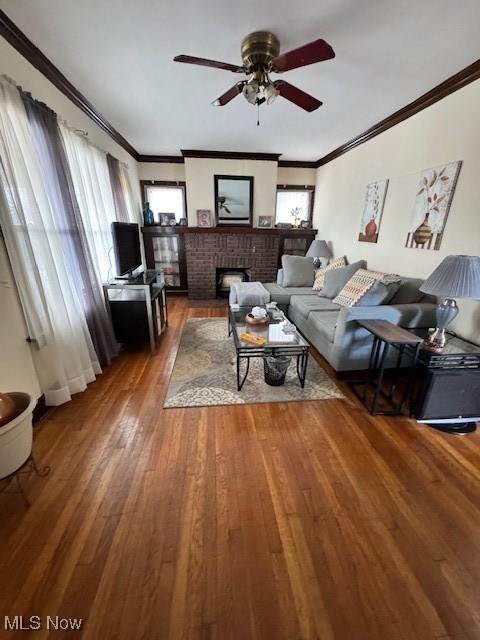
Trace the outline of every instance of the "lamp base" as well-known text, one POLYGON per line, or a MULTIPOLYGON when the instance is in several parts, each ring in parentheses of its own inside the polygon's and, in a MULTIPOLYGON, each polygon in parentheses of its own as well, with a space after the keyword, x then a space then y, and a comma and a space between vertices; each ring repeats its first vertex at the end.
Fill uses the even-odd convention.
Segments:
POLYGON ((426 348, 435 351, 441 351, 446 343, 446 328, 454 319, 457 315, 459 311, 455 300, 451 298, 447 298, 437 306, 436 314, 437 326, 429 336, 428 340, 426 340, 426 348))
POLYGON ((437 327, 429 337, 429 339, 425 341, 429 347, 433 350, 437 350, 441 351, 446 343, 446 333, 445 328, 441 328, 437 327))

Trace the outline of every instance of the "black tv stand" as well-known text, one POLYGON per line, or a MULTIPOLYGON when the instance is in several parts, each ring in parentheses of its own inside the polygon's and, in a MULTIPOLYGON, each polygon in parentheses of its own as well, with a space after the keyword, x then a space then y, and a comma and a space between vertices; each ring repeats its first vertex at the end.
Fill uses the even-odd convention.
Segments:
POLYGON ((157 283, 158 272, 154 270, 148 270, 132 278, 115 278, 103 284, 103 288, 106 305, 109 312, 117 341, 124 344, 138 344, 146 341, 150 343, 151 355, 155 353, 157 339, 163 332, 168 325, 168 318, 165 283, 157 283))

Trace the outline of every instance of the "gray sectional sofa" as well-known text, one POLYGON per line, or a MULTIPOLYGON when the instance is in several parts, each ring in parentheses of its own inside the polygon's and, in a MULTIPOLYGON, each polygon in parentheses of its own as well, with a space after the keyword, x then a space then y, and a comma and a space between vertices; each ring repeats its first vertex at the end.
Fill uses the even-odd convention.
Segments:
MULTIPOLYGON (((337 372, 367 369, 373 338, 368 332, 360 327, 356 321, 362 319, 384 319, 406 328, 428 328, 436 325, 436 300, 431 296, 427 296, 418 290, 423 280, 414 278, 402 278, 401 286, 387 305, 367 306, 341 307, 328 298, 322 297, 310 287, 282 287, 281 283, 283 274, 280 270, 277 282, 263 284, 269 292, 271 300, 276 301, 301 332, 322 355, 337 372)), ((387 365, 393 366, 396 353, 391 353, 391 358, 387 365)))

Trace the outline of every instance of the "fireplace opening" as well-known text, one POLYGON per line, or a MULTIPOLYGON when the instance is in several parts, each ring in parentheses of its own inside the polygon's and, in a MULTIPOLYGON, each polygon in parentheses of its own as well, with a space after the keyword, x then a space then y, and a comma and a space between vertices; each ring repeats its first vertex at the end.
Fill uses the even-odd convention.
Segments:
POLYGON ((216 293, 217 297, 229 297, 230 289, 233 284, 249 281, 249 277, 248 270, 244 268, 216 268, 216 293))

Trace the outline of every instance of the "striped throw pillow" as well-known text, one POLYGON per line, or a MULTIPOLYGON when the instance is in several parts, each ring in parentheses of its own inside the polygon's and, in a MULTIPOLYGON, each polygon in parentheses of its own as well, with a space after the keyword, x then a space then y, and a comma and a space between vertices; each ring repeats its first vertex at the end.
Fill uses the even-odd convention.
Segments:
POLYGON ((325 267, 318 269, 315 273, 315 278, 314 283, 312 289, 316 291, 320 291, 324 286, 325 273, 333 269, 337 269, 346 266, 348 263, 346 257, 342 256, 333 260, 330 264, 325 267))
POLYGON ((352 307, 368 292, 377 281, 382 281, 385 276, 383 272, 370 271, 366 269, 358 269, 356 272, 345 285, 336 298, 333 299, 333 303, 346 307, 352 307))

